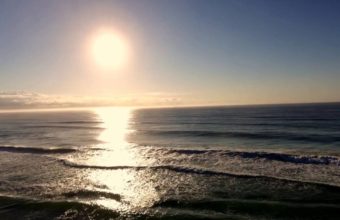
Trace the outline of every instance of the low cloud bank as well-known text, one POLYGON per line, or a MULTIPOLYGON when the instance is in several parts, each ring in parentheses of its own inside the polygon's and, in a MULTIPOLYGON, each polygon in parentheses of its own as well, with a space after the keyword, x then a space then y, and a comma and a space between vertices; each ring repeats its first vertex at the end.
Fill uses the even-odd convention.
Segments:
POLYGON ((45 108, 64 108, 102 106, 174 106, 182 104, 182 99, 179 97, 172 94, 160 93, 153 93, 130 95, 123 97, 95 96, 71 96, 53 95, 49 95, 38 93, 22 91, 2 92, 0 90, 0 110, 9 109, 22 109, 45 108))

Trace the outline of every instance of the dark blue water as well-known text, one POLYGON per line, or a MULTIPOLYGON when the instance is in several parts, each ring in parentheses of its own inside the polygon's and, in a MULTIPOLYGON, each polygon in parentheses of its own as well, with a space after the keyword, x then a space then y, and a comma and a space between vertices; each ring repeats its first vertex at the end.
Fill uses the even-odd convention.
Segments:
POLYGON ((156 109, 140 110, 135 112, 133 128, 138 132, 136 139, 138 142, 152 145, 189 146, 223 147, 256 149, 257 148, 273 148, 271 149, 283 148, 302 149, 307 148, 323 150, 340 150, 340 104, 306 104, 304 105, 279 105, 257 106, 219 107, 193 108, 156 109))
POLYGON ((327 104, 280 105, 213 107, 141 109, 119 108, 102 108, 77 110, 0 113, 0 219, 337 219, 340 211, 340 104, 327 104))

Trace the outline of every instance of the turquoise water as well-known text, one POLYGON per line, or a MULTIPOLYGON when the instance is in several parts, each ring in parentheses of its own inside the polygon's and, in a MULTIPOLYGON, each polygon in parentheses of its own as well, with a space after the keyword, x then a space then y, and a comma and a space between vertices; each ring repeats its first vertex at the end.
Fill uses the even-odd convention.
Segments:
POLYGON ((311 104, 307 105, 285 105, 151 109, 105 108, 63 111, 25 112, 0 113, 0 211, 1 219, 181 219, 337 219, 340 207, 340 104, 311 104))

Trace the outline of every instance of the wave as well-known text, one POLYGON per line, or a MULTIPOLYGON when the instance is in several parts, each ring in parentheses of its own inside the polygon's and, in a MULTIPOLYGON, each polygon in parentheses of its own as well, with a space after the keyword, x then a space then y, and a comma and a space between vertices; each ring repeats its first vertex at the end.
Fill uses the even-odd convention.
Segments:
POLYGON ((22 126, 25 128, 51 128, 68 129, 88 129, 92 130, 94 129, 100 130, 104 129, 101 127, 85 126, 77 126, 71 125, 73 126, 63 125, 31 125, 27 126, 22 126))
POLYGON ((253 116, 249 118, 262 119, 278 120, 287 121, 320 121, 330 121, 337 120, 337 118, 325 118, 319 117, 321 118, 313 117, 314 118, 306 117, 291 117, 273 116, 253 116))
POLYGON ((67 198, 83 198, 87 199, 98 198, 103 198, 112 199, 120 202, 122 199, 121 195, 107 192, 100 191, 96 191, 88 190, 83 189, 83 190, 74 191, 66 192, 61 195, 67 198))
POLYGON ((205 211, 214 211, 220 213, 228 213, 239 214, 251 217, 250 219, 254 219, 254 217, 261 217, 261 219, 337 219, 340 208, 340 204, 327 204, 291 202, 286 202, 276 201, 235 199, 213 200, 214 199, 206 200, 186 200, 186 201, 175 199, 168 199, 170 200, 161 201, 155 204, 154 207, 170 208, 177 209, 187 209, 199 212, 205 211))
POLYGON ((252 132, 232 132, 220 131, 190 130, 191 131, 185 130, 170 130, 165 131, 147 130, 142 130, 138 131, 144 134, 166 136, 174 136, 179 137, 177 136, 192 137, 204 137, 208 138, 209 137, 214 138, 218 137, 225 138, 238 138, 257 139, 261 139, 266 140, 271 139, 295 141, 299 141, 317 143, 332 144, 330 143, 340 142, 340 136, 325 135, 315 134, 301 134, 295 133, 273 132, 260 132, 256 133, 252 132))
MULTIPOLYGON (((235 216, 232 214, 225 215, 215 212, 208 212, 210 213, 194 211, 194 212, 187 209, 172 209, 164 210, 161 208, 150 208, 147 210, 143 209, 139 210, 133 210, 132 212, 126 213, 126 211, 119 211, 106 208, 102 206, 74 201, 64 201, 42 200, 38 200, 21 198, 0 196, 0 203, 2 204, 0 207, 1 219, 57 219, 61 220, 80 219, 134 219, 138 220, 153 219, 189 219, 230 219, 230 216, 235 216)), ((241 219, 239 218, 231 218, 234 219, 241 219)))
POLYGON ((99 121, 92 121, 80 120, 78 121, 66 121, 50 122, 50 123, 65 124, 98 124, 103 122, 99 121))
POLYGON ((64 201, 42 200, 38 200, 5 196, 0 196, 0 207, 1 219, 110 219, 119 217, 120 215, 118 212, 104 208, 100 206, 92 204, 87 204, 79 202, 73 201, 64 201))
POLYGON ((188 199, 184 200, 172 198, 162 200, 155 202, 153 206, 147 209, 137 209, 127 213, 127 212, 110 209, 94 204, 89 204, 77 201, 49 200, 39 200, 28 198, 22 198, 6 196, 0 196, 0 211, 2 219, 99 219, 193 219, 337 219, 340 208, 339 204, 305 203, 293 203, 267 200, 263 201, 259 200, 233 199, 202 199, 204 200, 188 199))
POLYGON ((183 173, 199 174, 208 175, 220 175, 238 177, 261 177, 263 176, 254 175, 236 174, 227 172, 217 171, 205 169, 188 167, 171 165, 165 165, 143 166, 130 166, 126 165, 118 166, 104 166, 96 165, 80 164, 61 159, 60 162, 61 162, 66 166, 74 168, 89 169, 93 169, 114 170, 129 169, 138 170, 148 170, 146 169, 154 170, 166 170, 178 172, 183 173))
POLYGON ((234 151, 220 150, 201 150, 179 149, 172 149, 168 151, 171 153, 188 154, 186 155, 197 154, 203 154, 216 153, 223 156, 235 157, 239 157, 247 159, 262 159, 279 161, 292 163, 299 164, 306 164, 327 165, 331 165, 329 164, 340 166, 340 158, 332 156, 326 156, 304 155, 296 155, 281 153, 259 152, 234 151))
POLYGON ((0 134, 0 138, 5 138, 10 137, 10 134, 0 134))
MULTIPOLYGON (((186 125, 195 126, 199 125, 210 126, 210 125, 215 126, 231 127, 235 126, 250 127, 248 126, 255 127, 263 127, 284 128, 294 128, 315 129, 319 129, 321 125, 322 126, 326 129, 334 130, 339 129, 340 125, 336 124, 331 124, 327 123, 321 124, 320 122, 318 123, 314 123, 313 120, 308 121, 303 123, 295 122, 296 121, 288 123, 287 124, 287 120, 283 119, 282 121, 276 122, 252 122, 254 123, 239 121, 241 122, 235 122, 213 121, 206 121, 208 122, 202 121, 185 121, 169 123, 166 124, 173 125, 186 125)), ((138 124, 140 125, 138 126, 145 125, 153 125, 158 126, 163 124, 159 122, 143 122, 138 124)), ((332 121, 334 121, 333 118, 332 121)))
POLYGON ((306 181, 286 178, 274 176, 242 173, 237 173, 222 171, 212 170, 203 168, 183 166, 171 165, 163 165, 141 166, 130 166, 126 165, 118 166, 102 166, 98 165, 80 164, 68 161, 69 160, 59 159, 60 162, 65 166, 73 168, 82 169, 89 169, 112 170, 117 170, 128 169, 137 171, 144 170, 153 170, 155 171, 160 170, 164 170, 187 174, 194 174, 210 176, 223 176, 241 178, 259 178, 271 180, 277 180, 291 182, 306 183, 324 186, 327 187, 331 187, 335 189, 339 189, 340 187, 336 185, 323 183, 323 182, 310 181, 306 181))
POLYGON ((25 147, 7 146, 0 146, 0 151, 4 152, 19 153, 25 153, 44 154, 65 154, 77 152, 77 150, 72 148, 43 148, 29 147, 25 147))

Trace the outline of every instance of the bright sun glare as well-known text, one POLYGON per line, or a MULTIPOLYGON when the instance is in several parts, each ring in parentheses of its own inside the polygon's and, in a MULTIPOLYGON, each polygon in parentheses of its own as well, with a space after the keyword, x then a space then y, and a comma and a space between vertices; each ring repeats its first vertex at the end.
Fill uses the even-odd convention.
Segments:
POLYGON ((96 64, 102 68, 106 70, 116 70, 121 68, 127 63, 128 57, 128 45, 124 38, 116 33, 111 31, 105 31, 99 33, 94 39, 92 46, 92 51, 96 64))

